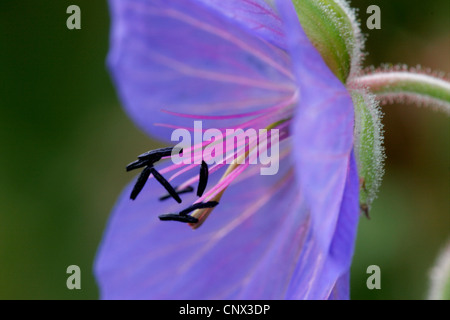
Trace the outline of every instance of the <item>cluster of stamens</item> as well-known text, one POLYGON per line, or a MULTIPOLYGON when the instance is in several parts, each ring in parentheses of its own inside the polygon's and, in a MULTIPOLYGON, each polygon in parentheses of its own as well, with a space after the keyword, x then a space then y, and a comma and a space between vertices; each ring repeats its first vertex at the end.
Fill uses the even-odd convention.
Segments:
MULTIPOLYGON (((159 219, 163 221, 177 221, 187 223, 195 229, 201 226, 221 200, 224 193, 231 183, 237 180, 241 181, 257 174, 258 170, 247 169, 262 152, 266 152, 273 144, 270 133, 263 138, 259 136, 247 139, 243 136, 236 136, 237 141, 234 153, 229 153, 224 150, 213 156, 209 154, 204 155, 202 151, 207 147, 224 145, 226 139, 233 134, 228 134, 228 129, 237 130, 245 130, 249 129, 270 131, 275 128, 279 133, 279 140, 276 144, 290 137, 289 126, 290 128, 294 107, 298 100, 298 91, 291 95, 287 96, 271 107, 244 114, 234 114, 225 116, 193 115, 184 114, 163 110, 165 112, 174 116, 199 120, 210 120, 235 119, 241 123, 231 128, 217 128, 222 132, 227 132, 220 139, 197 143, 184 149, 171 147, 153 150, 140 155, 137 160, 127 166, 127 171, 144 168, 132 190, 130 198, 134 200, 142 190, 148 179, 152 176, 167 190, 168 194, 161 196, 159 200, 175 199, 178 203, 182 202, 180 195, 193 192, 192 184, 198 182, 197 193, 198 199, 189 207, 179 212, 160 215, 159 219), (189 159, 188 163, 173 163, 158 172, 154 167, 155 163, 161 160, 169 159, 174 156, 189 159), (200 165, 199 173, 175 187, 169 183, 174 179, 200 165), (217 172, 225 167, 228 167, 216 184, 207 191, 208 176, 217 172), (163 175, 175 171, 170 178, 166 180, 163 175), (217 162, 214 157, 220 156, 221 161, 217 162), (241 118, 250 118, 242 123, 241 118), (210 164, 209 168, 206 162, 210 164)), ((155 123, 155 125, 172 129, 179 129, 175 125, 155 123)), ((196 132, 195 125, 193 129, 187 128, 191 132, 196 132)), ((282 158, 289 153, 284 152, 282 158)))
MULTIPOLYGON (((154 168, 154 164, 164 158, 171 156, 173 152, 181 154, 183 151, 182 149, 174 150, 174 147, 168 147, 149 151, 138 156, 138 160, 131 163, 126 167, 127 171, 131 171, 140 168, 144 168, 138 178, 130 195, 130 199, 135 200, 144 187, 151 174, 167 191, 169 193, 160 197, 159 200, 162 201, 172 198, 179 203, 183 203, 179 195, 195 191, 192 186, 181 188, 174 187, 154 168)), ((172 213, 158 216, 161 221, 177 221, 187 223, 198 223, 198 219, 188 214, 199 209, 213 208, 219 204, 215 201, 211 201, 209 202, 204 202, 196 203, 176 214, 172 213)), ((201 198, 207 186, 209 172, 207 164, 203 160, 200 168, 199 181, 197 191, 197 196, 201 198)))

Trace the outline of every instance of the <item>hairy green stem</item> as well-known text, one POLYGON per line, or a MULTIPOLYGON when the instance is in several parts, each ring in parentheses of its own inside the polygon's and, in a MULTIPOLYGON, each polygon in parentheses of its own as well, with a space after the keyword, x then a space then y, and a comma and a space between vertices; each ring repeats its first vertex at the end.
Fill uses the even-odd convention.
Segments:
POLYGON ((403 102, 411 102, 419 105, 435 107, 445 112, 450 114, 450 82, 446 80, 426 74, 416 73, 408 71, 387 71, 383 72, 378 72, 361 76, 353 79, 351 85, 368 88, 382 103, 403 102))

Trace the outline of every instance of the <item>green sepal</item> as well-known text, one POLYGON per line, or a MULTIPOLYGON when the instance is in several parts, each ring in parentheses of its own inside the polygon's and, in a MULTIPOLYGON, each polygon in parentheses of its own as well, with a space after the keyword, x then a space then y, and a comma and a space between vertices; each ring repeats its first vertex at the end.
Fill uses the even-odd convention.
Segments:
POLYGON ((358 165, 358 171, 360 179, 360 201, 361 209, 364 213, 368 214, 371 204, 376 197, 384 172, 384 159, 385 157, 383 145, 383 133, 381 121, 382 116, 377 103, 373 95, 363 90, 352 91, 352 97, 355 109, 355 153, 358 165))
POLYGON ((319 52, 327 65, 331 69, 338 79, 345 83, 350 74, 352 66, 352 60, 360 58, 354 48, 359 46, 361 41, 358 27, 354 21, 353 13, 345 5, 342 1, 326 0, 292 0, 303 28, 308 37, 315 47, 319 52))

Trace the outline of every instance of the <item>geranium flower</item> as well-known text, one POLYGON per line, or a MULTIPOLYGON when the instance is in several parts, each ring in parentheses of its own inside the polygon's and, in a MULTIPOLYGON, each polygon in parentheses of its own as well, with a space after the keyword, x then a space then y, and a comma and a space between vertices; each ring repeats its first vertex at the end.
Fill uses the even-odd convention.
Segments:
MULTIPOLYGON (((134 191, 129 200, 135 182, 125 189, 114 209, 96 260, 95 271, 103 299, 344 299, 349 298, 349 273, 360 209, 359 198, 360 180, 353 150, 363 133, 355 129, 354 105, 349 91, 333 73, 306 35, 291 1, 276 0, 276 6, 263 0, 151 0, 110 0, 112 19, 111 47, 109 63, 119 94, 130 117, 151 136, 169 141, 173 129, 192 127, 193 120, 203 120, 203 128, 232 128, 253 129, 276 128, 280 129, 280 171, 274 176, 262 176, 257 165, 217 165, 210 167, 208 187, 204 194, 180 194, 184 204, 160 200, 163 190, 153 178, 155 174, 170 175, 168 182, 180 191, 197 183, 199 164, 183 165, 152 163, 142 175, 140 185, 150 177, 143 190, 134 191), (195 203, 207 203, 217 200, 218 206, 189 212, 191 227, 202 226, 194 231, 185 224, 159 221, 160 214, 180 212, 195 203)), ((353 100, 361 99, 360 107, 368 100, 354 76, 351 83, 353 100)), ((144 166, 140 159, 132 167, 144 166)), ((364 118, 355 125, 360 128, 364 118)), ((373 199, 371 194, 364 201, 373 199)))

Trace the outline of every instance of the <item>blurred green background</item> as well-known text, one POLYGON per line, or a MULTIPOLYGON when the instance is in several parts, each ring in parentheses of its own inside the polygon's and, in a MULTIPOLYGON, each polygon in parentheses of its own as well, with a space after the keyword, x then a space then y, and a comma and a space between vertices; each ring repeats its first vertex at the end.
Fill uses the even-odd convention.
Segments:
MULTIPOLYGON (((109 213, 122 188, 133 178, 125 173, 124 166, 137 154, 152 147, 155 143, 137 129, 122 111, 105 66, 108 43, 109 16, 106 2, 101 0, 31 0, 27 1, 1 0, 0 5, 0 102, 0 299, 98 299, 98 291, 92 272, 92 265, 109 213), (73 264, 80 266, 82 273, 82 289, 71 291, 66 288, 66 267, 73 264), (80 5, 82 13, 82 30, 66 29, 66 8, 72 4, 80 5)), ((442 114, 408 105, 384 106, 387 156, 385 178, 378 198, 371 213, 372 220, 361 219, 352 277, 352 299, 421 299, 426 297, 429 271, 440 249, 449 238, 450 223, 449 204, 450 180, 449 118, 442 114), (366 288, 367 266, 380 265, 382 273, 382 290, 370 291, 366 288)), ((378 65, 383 62, 417 64, 450 73, 450 2, 446 0, 421 1, 401 0, 353 0, 352 4, 359 8, 364 31, 368 36, 366 65, 378 65), (366 8, 373 3, 382 8, 382 30, 370 30, 365 27, 366 8)))

